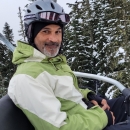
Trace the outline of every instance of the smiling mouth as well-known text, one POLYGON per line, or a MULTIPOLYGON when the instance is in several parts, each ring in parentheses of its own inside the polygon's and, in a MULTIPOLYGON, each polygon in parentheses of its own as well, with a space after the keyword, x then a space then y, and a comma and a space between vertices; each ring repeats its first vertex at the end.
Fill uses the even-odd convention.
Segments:
POLYGON ((58 47, 60 45, 57 43, 45 43, 45 47, 46 46, 58 47))
POLYGON ((44 48, 51 50, 51 51, 59 48, 61 46, 57 43, 45 43, 43 47, 42 48, 42 49, 46 49, 44 48))

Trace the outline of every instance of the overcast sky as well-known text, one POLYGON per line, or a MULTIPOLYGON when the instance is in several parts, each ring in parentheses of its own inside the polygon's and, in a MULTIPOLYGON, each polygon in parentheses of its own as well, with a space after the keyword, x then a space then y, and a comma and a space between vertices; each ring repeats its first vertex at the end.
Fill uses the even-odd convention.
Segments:
MULTIPOLYGON (((0 0, 0 33, 2 33, 5 22, 7 22, 10 26, 11 29, 13 29, 14 36, 14 40, 15 42, 21 38, 18 35, 18 30, 20 30, 20 21, 18 17, 18 9, 20 6, 23 10, 24 8, 24 6, 30 2, 27 0, 0 0)), ((67 8, 69 7, 65 4, 68 3, 73 3, 77 0, 57 0, 57 4, 58 2, 64 9, 66 13, 69 13, 70 12, 70 8, 67 8)), ((23 14, 24 16, 24 11, 23 14)))

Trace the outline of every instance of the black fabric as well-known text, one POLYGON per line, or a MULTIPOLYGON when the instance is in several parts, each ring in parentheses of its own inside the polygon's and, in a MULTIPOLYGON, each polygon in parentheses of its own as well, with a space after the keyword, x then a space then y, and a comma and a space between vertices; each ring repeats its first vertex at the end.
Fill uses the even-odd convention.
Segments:
POLYGON ((91 93, 88 93, 87 97, 90 101, 93 100, 97 101, 99 105, 101 105, 101 101, 104 99, 99 96, 95 94, 90 92, 91 93))
POLYGON ((87 106, 87 109, 89 109, 95 105, 93 104, 89 101, 88 101, 84 98, 82 99, 87 106))
POLYGON ((124 96, 120 96, 122 97, 112 99, 107 101, 107 102, 110 107, 110 112, 111 110, 116 118, 115 119, 115 123, 121 122, 126 120, 127 119, 127 115, 124 100, 125 102, 125 100, 124 96))
POLYGON ((105 128, 104 130, 130 130, 130 122, 129 124, 119 125, 113 125, 105 128))
POLYGON ((112 125, 105 128, 104 130, 130 130, 130 123, 124 123, 121 125, 117 124, 120 122, 125 122, 127 119, 127 113, 124 111, 126 110, 125 107, 125 103, 124 102, 125 98, 123 96, 121 97, 110 100, 107 101, 109 106, 110 106, 110 111, 112 111, 115 117, 115 125, 112 125))
POLYGON ((50 23, 36 22, 34 23, 33 24, 33 31, 32 29, 33 33, 32 31, 33 36, 32 34, 33 38, 34 39, 40 31, 42 29, 46 26, 50 24, 50 23))
POLYGON ((34 128, 26 117, 21 110, 16 107, 11 100, 7 94, 5 97, 4 95, 4 97, 0 99, 0 130, 35 130, 34 128))
POLYGON ((106 114, 108 118, 108 122, 107 126, 113 125, 113 121, 111 112, 107 110, 105 110, 106 114))

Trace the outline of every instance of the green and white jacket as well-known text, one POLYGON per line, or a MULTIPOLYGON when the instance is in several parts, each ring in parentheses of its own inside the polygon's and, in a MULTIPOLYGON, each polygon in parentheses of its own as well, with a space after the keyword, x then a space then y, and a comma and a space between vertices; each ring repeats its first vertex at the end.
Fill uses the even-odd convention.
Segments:
POLYGON ((15 50, 13 54, 13 63, 18 65, 16 72, 12 78, 10 82, 8 90, 8 94, 18 108, 19 108, 23 111, 32 124, 36 130, 102 130, 106 126, 108 121, 106 113, 98 106, 95 106, 88 110, 86 104, 82 100, 83 97, 87 98, 87 94, 91 91, 87 89, 83 90, 78 88, 77 79, 68 65, 67 66, 66 58, 62 55, 52 58, 48 58, 40 52, 32 47, 26 44, 19 41, 15 50))

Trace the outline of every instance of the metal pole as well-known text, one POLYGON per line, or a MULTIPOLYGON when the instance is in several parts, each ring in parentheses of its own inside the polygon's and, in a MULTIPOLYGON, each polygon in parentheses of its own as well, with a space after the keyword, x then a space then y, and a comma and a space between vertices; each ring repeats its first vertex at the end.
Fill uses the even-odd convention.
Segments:
POLYGON ((0 41, 1 41, 13 52, 15 48, 4 36, 0 33, 0 41))
MULTIPOLYGON (((124 86, 119 82, 113 79, 106 77, 92 74, 79 72, 74 72, 74 74, 78 77, 84 77, 88 78, 93 79, 101 80, 112 84, 119 88, 121 92, 126 89, 125 86, 124 86)), ((128 90, 128 92, 129 92, 129 91, 128 90)))

